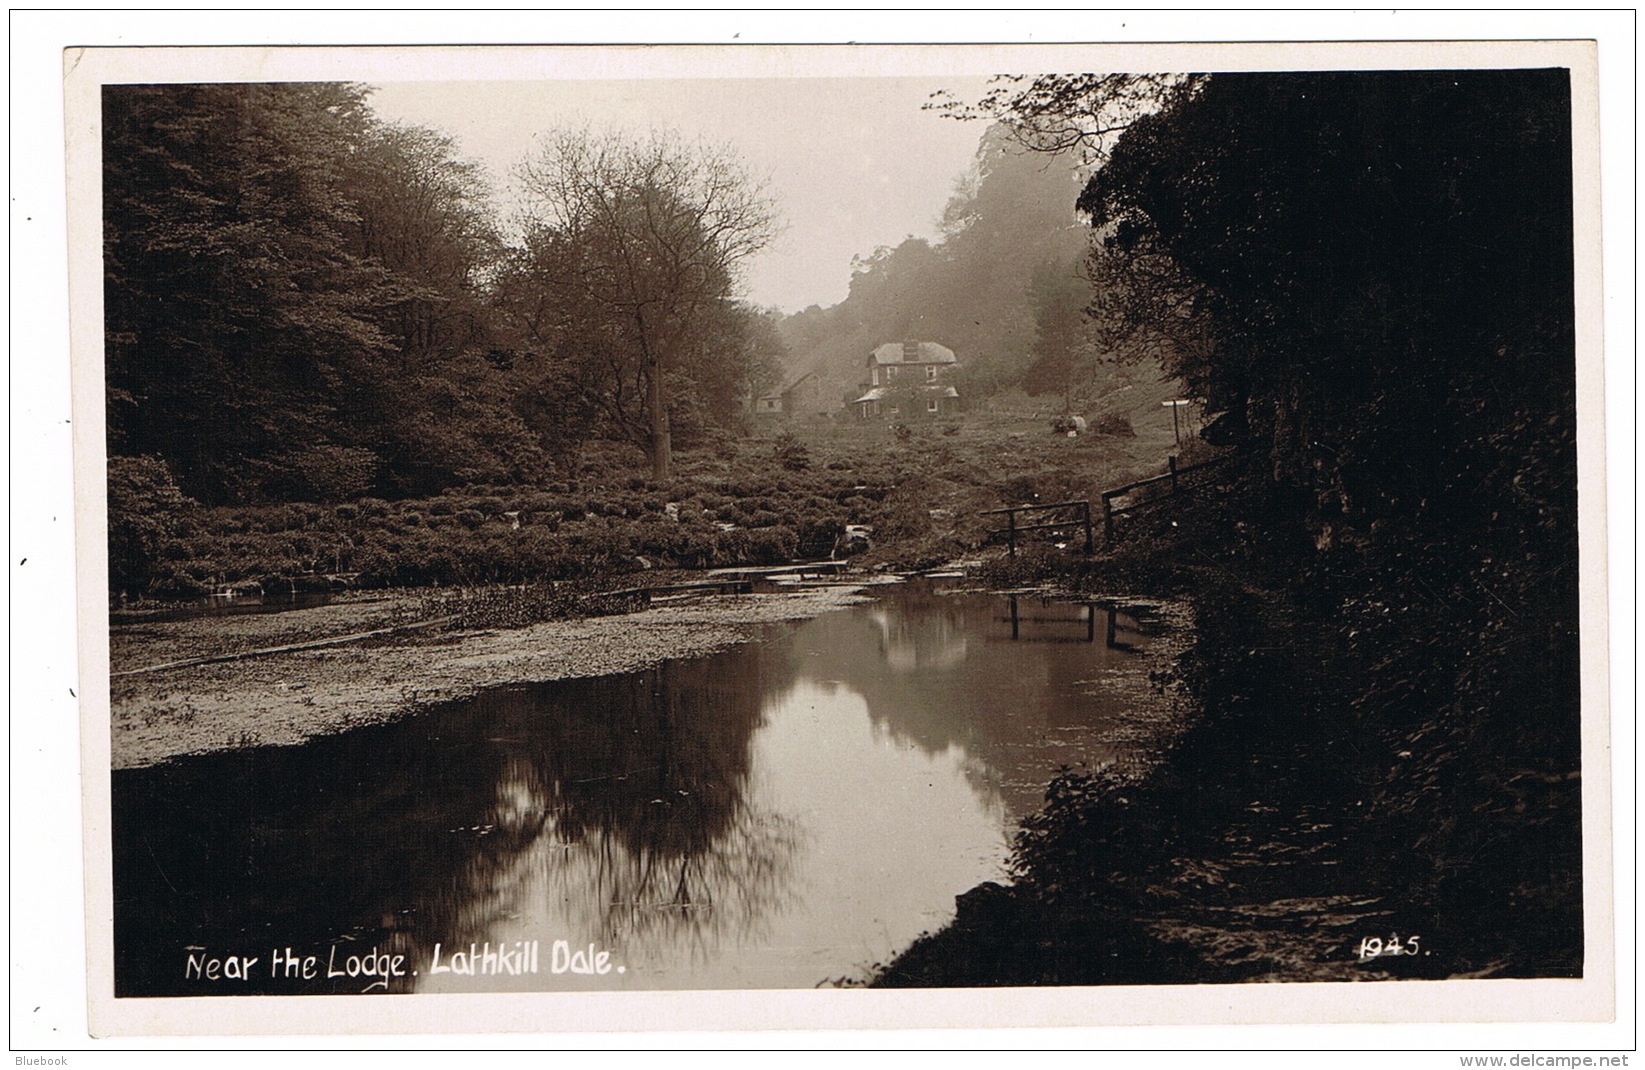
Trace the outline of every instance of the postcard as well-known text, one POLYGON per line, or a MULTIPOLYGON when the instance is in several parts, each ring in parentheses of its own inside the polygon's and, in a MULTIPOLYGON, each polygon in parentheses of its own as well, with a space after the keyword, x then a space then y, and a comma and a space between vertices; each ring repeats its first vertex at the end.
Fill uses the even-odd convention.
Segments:
POLYGON ((89 1014, 93 1036, 155 1035, 1609 1020, 1616 1000, 1606 619, 1596 51, 1591 41, 1396 44, 87 47, 65 53, 89 1014))

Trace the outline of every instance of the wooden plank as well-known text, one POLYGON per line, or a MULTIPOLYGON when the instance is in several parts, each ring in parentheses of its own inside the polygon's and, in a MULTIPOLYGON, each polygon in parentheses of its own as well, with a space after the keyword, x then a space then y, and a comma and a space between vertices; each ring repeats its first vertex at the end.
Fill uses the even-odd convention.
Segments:
POLYGON ((199 657, 110 673, 111 677, 143 674, 165 670, 208 664, 229 662, 262 656, 334 646, 380 636, 429 628, 459 620, 458 614, 428 621, 318 640, 228 654, 199 657))
POLYGON ((756 578, 792 574, 801 574, 809 572, 834 573, 845 571, 849 566, 849 562, 825 560, 814 562, 806 562, 768 567, 750 566, 716 569, 706 573, 710 576, 730 576, 756 578))
MULTIPOLYGON (((1014 530, 1018 533, 1041 530, 1066 529, 1075 529, 1083 527, 1083 522, 1077 518, 1064 521, 1043 523, 1032 525, 1015 525, 1014 530)), ((999 531, 1007 529, 989 529, 995 531, 999 531)))
MULTIPOLYGON (((1126 494, 1143 487, 1169 481, 1175 478, 1170 472, 1163 475, 1142 480, 1102 492, 1102 498, 1109 499, 1126 494)), ((1179 470, 1177 474, 1179 475, 1188 470, 1179 470)))
POLYGON ((983 511, 976 515, 993 515, 1045 509, 1052 509, 1088 505, 1089 499, 1081 499, 1054 503, 1021 505, 983 511))

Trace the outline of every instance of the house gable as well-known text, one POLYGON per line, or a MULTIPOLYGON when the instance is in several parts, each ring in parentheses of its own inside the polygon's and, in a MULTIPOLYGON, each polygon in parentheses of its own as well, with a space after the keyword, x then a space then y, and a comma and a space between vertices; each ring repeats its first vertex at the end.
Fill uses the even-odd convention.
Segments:
POLYGON ((910 340, 900 343, 885 343, 875 348, 868 356, 869 387, 887 386, 914 376, 920 381, 934 383, 942 369, 956 365, 957 361, 953 350, 938 343, 910 340))
POLYGON ((869 390, 853 402, 860 417, 930 415, 956 412, 960 403, 954 386, 938 381, 942 372, 957 365, 957 360, 952 350, 938 343, 910 340, 900 343, 885 343, 872 350, 868 356, 869 390), (901 413, 887 398, 889 388, 905 383, 919 390, 913 413, 901 413))
POLYGON ((755 401, 753 411, 757 414, 790 414, 815 408, 815 399, 817 380, 814 373, 807 372, 791 382, 779 391, 761 395, 755 401))

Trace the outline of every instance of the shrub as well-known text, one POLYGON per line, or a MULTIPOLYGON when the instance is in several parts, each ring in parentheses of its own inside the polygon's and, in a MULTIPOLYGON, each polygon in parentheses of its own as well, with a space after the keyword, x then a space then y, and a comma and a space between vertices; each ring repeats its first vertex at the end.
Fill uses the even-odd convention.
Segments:
POLYGON ((791 431, 783 431, 775 440, 773 451, 774 458, 781 467, 790 471, 804 471, 811 467, 811 459, 807 447, 791 431))
POLYGON ((280 475, 270 479, 270 490, 283 496, 327 502, 336 502, 358 497, 373 485, 381 459, 369 449, 328 445, 317 445, 279 457, 275 466, 280 475))
POLYGON ((1091 428, 1095 433, 1108 435, 1127 436, 1134 436, 1135 432, 1128 415, 1122 412, 1109 412, 1097 416, 1091 424, 1091 428))
POLYGON ((109 457, 107 474, 110 589, 142 593, 166 576, 155 569, 156 562, 176 547, 182 521, 197 505, 181 492, 164 461, 155 457, 109 457))
POLYGON ((845 523, 834 518, 808 520, 797 527, 797 555, 804 558, 824 558, 831 555, 838 540, 845 530, 845 523))
POLYGON ((789 527, 777 526, 757 529, 748 532, 748 552, 749 563, 761 565, 783 564, 792 560, 797 555, 797 539, 794 531, 789 527))
POLYGON ((901 485, 884 500, 875 526, 878 537, 893 539, 915 539, 923 537, 930 532, 929 495, 925 482, 918 480, 911 480, 901 485))

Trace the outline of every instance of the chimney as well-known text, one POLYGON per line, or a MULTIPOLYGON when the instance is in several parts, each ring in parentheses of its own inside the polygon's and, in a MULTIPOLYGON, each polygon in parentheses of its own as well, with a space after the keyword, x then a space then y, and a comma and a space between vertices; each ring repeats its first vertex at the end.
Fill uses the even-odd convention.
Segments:
POLYGON ((920 343, 916 340, 908 340, 903 343, 903 362, 918 362, 920 358, 920 343))

